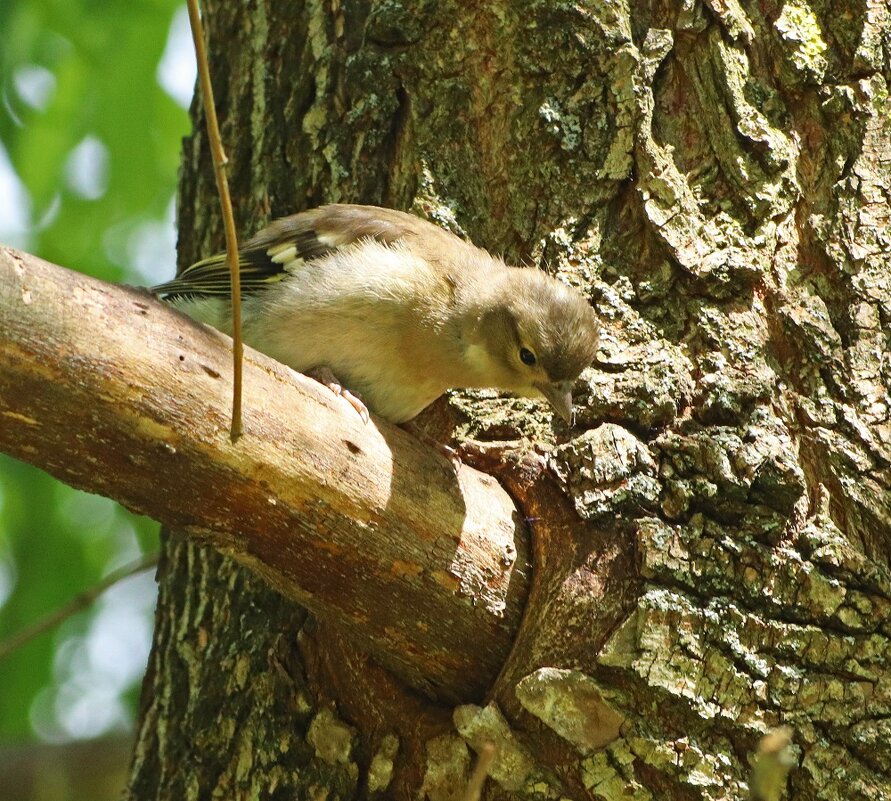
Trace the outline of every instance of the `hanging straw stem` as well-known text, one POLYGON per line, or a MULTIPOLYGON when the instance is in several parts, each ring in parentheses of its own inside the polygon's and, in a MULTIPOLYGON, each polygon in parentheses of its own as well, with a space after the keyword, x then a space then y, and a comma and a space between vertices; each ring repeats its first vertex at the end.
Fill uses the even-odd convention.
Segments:
POLYGON ((227 259, 231 280, 233 351, 233 395, 230 437, 233 443, 242 435, 242 371, 243 349, 241 326, 241 297, 237 239, 233 211, 226 172, 228 161, 224 151, 216 113, 205 44, 205 38, 197 0, 188 0, 188 9, 197 63, 199 79, 216 179, 225 231, 227 259))

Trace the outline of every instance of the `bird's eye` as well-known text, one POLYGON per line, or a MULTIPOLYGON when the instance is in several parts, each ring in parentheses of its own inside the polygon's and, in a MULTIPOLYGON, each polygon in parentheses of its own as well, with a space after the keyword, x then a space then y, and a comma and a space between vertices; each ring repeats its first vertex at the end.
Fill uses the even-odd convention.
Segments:
POLYGON ((521 361, 528 366, 532 366, 536 364, 537 360, 535 354, 527 348, 524 347, 519 350, 519 356, 521 361))

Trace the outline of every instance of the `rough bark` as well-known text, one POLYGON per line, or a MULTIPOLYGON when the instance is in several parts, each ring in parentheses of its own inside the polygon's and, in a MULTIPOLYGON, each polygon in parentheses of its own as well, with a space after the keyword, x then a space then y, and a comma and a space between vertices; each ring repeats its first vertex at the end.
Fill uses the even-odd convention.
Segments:
POLYGON ((245 564, 288 597, 297 600, 353 636, 412 687, 429 694, 456 699, 481 696, 504 663, 518 627, 527 592, 528 567, 526 532, 511 500, 494 479, 440 453, 404 431, 379 419, 366 425, 349 405, 321 386, 252 351, 245 361, 244 436, 234 445, 225 434, 232 363, 228 337, 196 324, 144 293, 110 285, 49 264, 21 252, 0 248, 0 447, 75 486, 111 497, 245 564))
MULTIPOLYGON (((554 430, 523 402, 456 396, 433 426, 458 438, 538 440, 538 456, 489 445, 479 455, 530 517, 535 566, 529 606, 514 649, 484 706, 436 704, 413 696, 360 652, 231 565, 173 539, 168 542, 156 636, 129 796, 137 799, 231 797, 448 799, 460 797, 473 750, 489 738, 500 746, 486 798, 720 799, 750 797, 750 761, 765 731, 782 722, 792 727, 791 772, 779 791, 794 799, 883 799, 891 796, 891 571, 891 427, 889 421, 891 298, 891 117, 889 113, 891 18, 884 2, 518 2, 266 2, 206 3, 214 71, 243 230, 320 201, 352 200, 415 208, 511 258, 533 260, 587 291, 605 322, 604 347, 577 389, 582 409, 573 431, 554 430)), ((186 144, 179 222, 184 263, 219 246, 210 167, 201 133, 186 144)))

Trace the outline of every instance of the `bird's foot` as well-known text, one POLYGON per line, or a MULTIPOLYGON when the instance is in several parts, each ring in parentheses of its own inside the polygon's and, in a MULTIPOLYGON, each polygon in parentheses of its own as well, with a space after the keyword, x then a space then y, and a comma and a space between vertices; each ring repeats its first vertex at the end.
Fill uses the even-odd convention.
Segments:
POLYGON ((336 377, 330 369, 326 367, 319 367, 307 372, 307 375, 320 383, 329 389, 334 395, 342 398, 347 401, 350 405, 358 414, 364 423, 368 424, 370 417, 368 409, 359 396, 351 392, 340 384, 336 377))

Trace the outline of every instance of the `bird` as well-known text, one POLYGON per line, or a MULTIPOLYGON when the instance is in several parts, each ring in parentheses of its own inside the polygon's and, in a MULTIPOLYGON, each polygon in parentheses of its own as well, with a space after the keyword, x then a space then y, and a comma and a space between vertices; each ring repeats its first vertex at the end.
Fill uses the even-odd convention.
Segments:
MULTIPOLYGON (((513 266, 436 225, 412 214, 374 206, 335 203, 276 219, 239 248, 243 342, 299 372, 337 378, 323 381, 352 401, 361 415, 364 408, 395 424, 408 422, 450 388, 494 388, 521 396, 545 398, 564 421, 572 421, 572 384, 595 357, 599 332, 598 316, 582 294, 537 268, 513 266)), ((224 252, 196 262, 174 279, 151 288, 150 292, 193 318, 231 335, 230 277, 224 252)))

